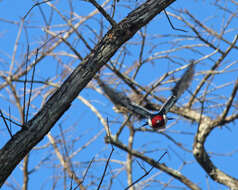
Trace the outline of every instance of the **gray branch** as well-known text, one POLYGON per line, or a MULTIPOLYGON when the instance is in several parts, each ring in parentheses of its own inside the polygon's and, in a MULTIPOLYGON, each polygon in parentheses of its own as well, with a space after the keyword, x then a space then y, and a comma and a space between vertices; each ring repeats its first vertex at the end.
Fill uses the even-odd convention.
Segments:
POLYGON ((101 41, 97 44, 90 54, 81 62, 71 74, 44 105, 41 109, 30 121, 26 123, 27 130, 22 129, 13 136, 3 147, 0 151, 0 185, 1 187, 7 178, 18 164, 33 147, 42 140, 64 113, 70 107, 72 102, 94 76, 99 69, 109 61, 109 60, 121 46, 135 34, 139 29, 145 25, 163 10, 176 0, 149 0, 133 11, 124 19, 118 24, 108 31, 101 41))

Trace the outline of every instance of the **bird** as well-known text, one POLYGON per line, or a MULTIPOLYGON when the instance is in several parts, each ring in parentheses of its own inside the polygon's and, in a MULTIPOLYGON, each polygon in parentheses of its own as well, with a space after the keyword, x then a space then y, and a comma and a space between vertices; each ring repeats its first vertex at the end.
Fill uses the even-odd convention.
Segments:
POLYGON ((172 120, 174 118, 171 118, 167 117, 167 114, 180 97, 189 86, 192 80, 194 73, 194 63, 192 60, 191 63, 186 70, 182 76, 178 81, 172 90, 172 94, 161 107, 159 111, 157 112, 153 112, 140 105, 139 105, 132 101, 127 97, 125 93, 117 91, 109 86, 103 81, 98 77, 96 77, 96 79, 99 85, 102 89, 108 98, 113 102, 116 107, 120 106, 125 108, 137 116, 141 118, 147 118, 147 122, 146 122, 141 126, 144 126, 149 125, 152 129, 156 130, 160 129, 165 128, 166 124, 168 120, 172 120))
POLYGON ((147 114, 148 121, 143 124, 142 127, 148 125, 155 130, 166 128, 165 127, 168 120, 172 120, 174 118, 171 118, 167 117, 167 113, 170 109, 175 103, 177 99, 176 96, 172 96, 174 95, 170 96, 158 112, 152 114, 148 112, 149 114, 148 116, 147 114))
POLYGON ((158 112, 153 114, 152 114, 148 112, 148 120, 143 126, 149 125, 151 127, 156 130, 158 129, 165 128, 166 124, 168 120, 172 120, 174 118, 171 118, 167 117, 167 114, 180 97, 189 86, 192 80, 194 73, 194 63, 192 60, 191 63, 180 79, 172 90, 172 94, 162 106, 158 112))

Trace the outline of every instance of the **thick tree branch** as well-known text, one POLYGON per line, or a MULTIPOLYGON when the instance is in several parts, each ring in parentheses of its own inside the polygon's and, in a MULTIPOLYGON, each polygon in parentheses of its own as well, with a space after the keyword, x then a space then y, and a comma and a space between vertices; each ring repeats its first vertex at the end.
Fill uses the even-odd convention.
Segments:
POLYGON ((55 93, 51 97, 34 117, 30 121, 26 123, 28 130, 21 130, 13 136, 0 151, 0 186, 2 186, 5 181, 17 165, 24 157, 37 143, 41 141, 59 119, 70 106, 72 102, 93 77, 100 68, 108 62, 108 61, 122 45, 134 35, 139 29, 145 25, 159 13, 176 0, 148 0, 143 4, 129 14, 125 19, 108 31, 106 35, 102 39, 95 47, 89 55, 83 60, 55 93))
MULTIPOLYGON (((25 75, 33 66, 37 64, 41 61, 54 50, 55 50, 55 48, 59 46, 63 41, 60 37, 56 42, 51 45, 50 46, 46 51, 44 50, 41 52, 38 53, 41 54, 35 61, 28 66, 27 70, 22 70, 22 65, 16 69, 14 69, 15 71, 12 76, 11 74, 8 79, 4 82, 0 84, 0 90, 4 88, 8 85, 8 81, 7 80, 11 80, 10 79, 13 81, 17 80, 21 77, 25 75)), ((67 23, 70 27, 70 29, 65 32, 63 36, 64 40, 68 39, 73 33, 76 33, 78 37, 82 40, 81 36, 80 34, 75 32, 80 26, 81 26, 88 20, 100 12, 97 9, 89 13, 89 15, 85 17, 71 27, 70 22, 67 22, 67 23)), ((29 61, 32 57, 35 57, 35 52, 43 47, 50 41, 54 39, 58 36, 57 35, 56 33, 55 35, 44 43, 42 45, 40 48, 38 48, 30 53, 28 57, 29 61)), ((106 6, 109 2, 111 0, 105 0, 105 2, 101 5, 102 7, 106 6)), ((49 3, 50 6, 54 9, 55 7, 51 4, 49 3)), ((46 28, 43 29, 47 29, 47 26, 46 28)), ((57 11, 56 11, 57 13, 59 12, 57 11)), ((62 16, 62 14, 59 15, 62 16)))

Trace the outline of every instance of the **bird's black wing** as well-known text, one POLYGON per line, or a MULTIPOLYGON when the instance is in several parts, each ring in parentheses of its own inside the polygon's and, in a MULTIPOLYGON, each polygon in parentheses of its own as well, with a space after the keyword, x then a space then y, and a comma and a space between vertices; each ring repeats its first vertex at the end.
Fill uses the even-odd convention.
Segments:
POLYGON ((142 118, 148 118, 152 116, 153 114, 154 116, 154 113, 148 110, 142 106, 139 105, 132 102, 128 105, 128 109, 132 111, 134 113, 138 115, 142 116, 142 118))
POLYGON ((170 99, 167 99, 167 100, 162 106, 159 112, 159 114, 164 114, 168 113, 171 107, 176 103, 177 99, 177 97, 173 95, 168 98, 170 99))
POLYGON ((172 95, 177 97, 177 99, 180 97, 189 86, 192 80, 194 73, 194 64, 192 61, 191 63, 185 72, 172 90, 172 95))
POLYGON ((185 72, 172 90, 172 96, 169 97, 169 98, 164 104, 161 108, 159 112, 159 114, 166 114, 170 109, 176 102, 178 99, 184 92, 189 86, 192 80, 194 73, 194 64, 192 61, 191 63, 185 72))
POLYGON ((125 93, 117 91, 117 90, 112 88, 98 77, 96 77, 96 79, 100 87, 101 87, 105 94, 112 102, 116 106, 121 106, 125 108, 134 114, 140 117, 141 118, 149 118, 153 113, 148 110, 145 108, 139 105, 134 103, 129 99, 125 93))

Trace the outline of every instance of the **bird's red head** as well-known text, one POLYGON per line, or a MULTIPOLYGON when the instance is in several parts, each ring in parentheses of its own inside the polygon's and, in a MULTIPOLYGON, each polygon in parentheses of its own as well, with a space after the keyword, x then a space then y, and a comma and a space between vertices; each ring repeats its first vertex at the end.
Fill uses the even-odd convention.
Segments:
POLYGON ((148 120, 148 123, 151 127, 155 129, 164 128, 166 124, 167 120, 166 115, 156 115, 152 117, 148 120))

